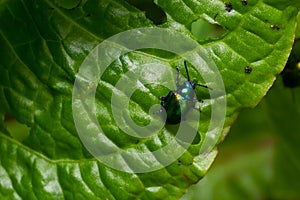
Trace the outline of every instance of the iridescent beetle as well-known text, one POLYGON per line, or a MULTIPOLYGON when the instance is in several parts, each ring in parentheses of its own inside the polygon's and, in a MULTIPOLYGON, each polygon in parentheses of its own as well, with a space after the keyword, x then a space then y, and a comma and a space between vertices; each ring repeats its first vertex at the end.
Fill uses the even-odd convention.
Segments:
MULTIPOLYGON (((195 83, 191 82, 190 79, 187 66, 186 61, 184 61, 184 64, 188 80, 184 82, 184 83, 180 85, 180 73, 178 67, 176 68, 178 73, 177 75, 176 82, 177 89, 169 92, 167 96, 160 97, 161 101, 161 105, 165 110, 165 116, 163 116, 166 120, 167 123, 172 124, 177 124, 181 121, 181 117, 182 115, 184 119, 184 116, 188 113, 191 108, 195 108, 196 101, 199 101, 195 95, 194 91, 196 86, 199 86, 210 89, 208 86, 195 83)), ((160 111, 162 112, 162 108, 160 111)))

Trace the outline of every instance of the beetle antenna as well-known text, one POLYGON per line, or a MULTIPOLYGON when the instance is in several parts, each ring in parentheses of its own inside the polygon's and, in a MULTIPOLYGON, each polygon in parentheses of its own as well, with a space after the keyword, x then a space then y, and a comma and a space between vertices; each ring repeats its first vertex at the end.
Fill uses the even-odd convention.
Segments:
POLYGON ((190 79, 187 66, 186 61, 187 60, 184 60, 184 64, 187 76, 188 80, 189 82, 190 80, 190 79))
POLYGON ((205 85, 200 84, 196 84, 194 85, 200 86, 206 88, 210 90, 213 90, 213 88, 211 88, 205 85))

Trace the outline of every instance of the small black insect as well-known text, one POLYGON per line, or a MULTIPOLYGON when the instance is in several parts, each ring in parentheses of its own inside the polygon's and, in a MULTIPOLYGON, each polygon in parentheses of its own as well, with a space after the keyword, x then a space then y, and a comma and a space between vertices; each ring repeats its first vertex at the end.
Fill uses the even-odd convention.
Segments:
POLYGON ((250 66, 246 66, 245 69, 245 73, 250 74, 252 72, 252 68, 250 66))
POLYGON ((182 164, 182 161, 180 160, 178 160, 177 164, 180 165, 182 164))
POLYGON ((241 0, 242 3, 245 7, 248 3, 247 2, 247 0, 241 0))
POLYGON ((273 30, 280 30, 280 26, 277 24, 273 25, 270 25, 270 28, 273 30))
MULTIPOLYGON (((190 79, 187 66, 186 61, 184 61, 185 68, 188 80, 186 81, 182 84, 178 83, 180 82, 180 73, 178 67, 176 68, 178 73, 177 76, 176 83, 177 89, 169 92, 166 96, 161 97, 161 105, 165 110, 167 115, 163 117, 166 118, 166 122, 170 124, 177 124, 181 122, 181 118, 183 115, 183 117, 188 113, 191 108, 195 108, 195 104, 198 100, 199 101, 195 95, 195 94, 194 90, 196 86, 199 86, 210 89, 208 86, 195 83, 191 82, 190 79)), ((159 111, 162 112, 162 110, 159 111)))
POLYGON ((233 8, 232 4, 229 2, 227 3, 225 3, 225 10, 229 12, 231 12, 231 11, 233 8))

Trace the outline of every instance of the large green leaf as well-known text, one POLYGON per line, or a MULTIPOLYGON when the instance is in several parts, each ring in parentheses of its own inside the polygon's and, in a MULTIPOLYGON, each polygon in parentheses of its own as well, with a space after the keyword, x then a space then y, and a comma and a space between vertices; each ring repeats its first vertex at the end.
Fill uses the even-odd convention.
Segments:
MULTIPOLYGON (((76 74, 82 62, 95 46, 107 38, 123 31, 143 27, 155 27, 152 21, 146 18, 144 13, 126 2, 120 0, 62 1, 38 1, 31 0, 23 1, 13 0, 0 2, 0 78, 1 124, 0 145, 1 149, 0 164, 0 196, 9 199, 89 199, 161 199, 166 198, 175 199, 182 195, 188 186, 196 182, 206 173, 216 154, 215 148, 203 156, 198 154, 209 122, 210 107, 204 107, 201 113, 200 139, 194 140, 188 151, 172 164, 162 169, 152 172, 135 174, 118 171, 102 164, 87 151, 80 140, 73 122, 72 103, 72 91, 76 74), (17 121, 28 126, 30 130, 27 137, 20 141, 10 135, 3 123, 5 113, 10 113, 17 121)), ((237 0, 232 2, 233 11, 227 12, 222 1, 179 1, 159 0, 155 2, 166 14, 168 20, 159 26, 180 33, 199 42, 208 53, 208 57, 214 61, 222 76, 226 91, 227 109, 223 134, 217 141, 221 141, 242 108, 255 106, 265 94, 286 62, 293 41, 296 17, 300 4, 292 1, 249 1, 246 6, 237 0), (214 25, 215 22, 225 30, 225 34, 202 40, 189 30, 198 19, 203 19, 214 25), (250 66, 252 70, 251 74, 245 73, 245 66, 250 66)), ((169 143, 174 137, 172 128, 163 128, 160 133, 150 138, 139 140, 122 132, 113 120, 110 102, 113 87, 121 76, 132 69, 132 63, 136 66, 149 62, 159 63, 163 60, 170 63, 173 68, 177 65, 182 66, 183 60, 173 55, 162 51, 146 50, 132 52, 119 57, 107 70, 98 86, 96 95, 97 117, 102 124, 109 139, 122 149, 132 148, 144 152, 153 151, 169 143)), ((145 89, 136 90, 130 102, 132 119, 144 126, 152 119, 147 112, 151 105, 159 103, 159 97, 167 94, 168 90, 158 85, 144 85, 145 89)), ((196 89, 196 95, 209 98, 208 92, 196 89)), ((190 67, 191 77, 200 77, 200 73, 190 67)), ((166 76, 167 70, 154 74, 166 76)))

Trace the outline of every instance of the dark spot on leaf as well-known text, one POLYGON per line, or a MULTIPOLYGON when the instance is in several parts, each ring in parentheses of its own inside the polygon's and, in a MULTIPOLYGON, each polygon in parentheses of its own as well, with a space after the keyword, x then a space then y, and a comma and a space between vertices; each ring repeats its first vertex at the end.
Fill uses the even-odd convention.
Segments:
POLYGON ((182 164, 182 161, 180 160, 179 159, 177 164, 180 165, 182 164))
POLYGON ((167 16, 163 9, 161 8, 153 2, 153 0, 144 1, 136 0, 126 0, 126 2, 130 4, 140 10, 145 12, 146 17, 150 20, 156 25, 159 25, 165 23, 167 20, 167 16))
POLYGON ((245 69, 245 73, 250 74, 252 72, 252 68, 250 66, 246 66, 245 69))
POLYGON ((245 7, 248 3, 247 2, 247 0, 241 0, 242 3, 245 7))
POLYGON ((231 11, 233 8, 231 3, 229 2, 227 3, 225 3, 225 10, 229 12, 231 12, 231 11))
POLYGON ((87 17, 91 17, 91 14, 89 13, 85 16, 87 17))
POLYGON ((280 26, 277 24, 273 25, 272 25, 269 27, 273 30, 280 30, 280 26))

